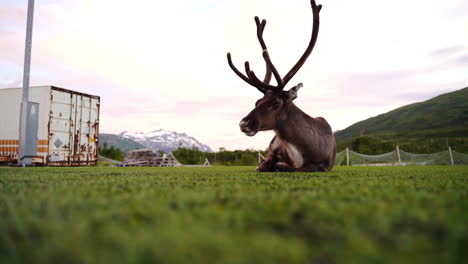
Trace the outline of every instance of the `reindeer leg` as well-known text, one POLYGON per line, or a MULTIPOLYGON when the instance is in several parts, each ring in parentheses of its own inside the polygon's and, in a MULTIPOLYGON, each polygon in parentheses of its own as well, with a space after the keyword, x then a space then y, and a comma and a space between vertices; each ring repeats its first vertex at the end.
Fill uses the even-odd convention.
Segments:
POLYGON ((277 162, 276 156, 274 155, 269 154, 265 160, 259 163, 259 164, 256 169, 256 171, 261 172, 270 172, 275 171, 273 167, 277 162))
POLYGON ((274 167, 276 172, 293 172, 297 171, 297 169, 290 165, 285 162, 277 162, 274 167))
POLYGON ((308 164, 307 166, 300 168, 299 168, 295 171, 302 172, 324 172, 328 171, 327 167, 322 163, 318 163, 320 164, 308 164))
POLYGON ((295 168, 285 162, 279 162, 274 165, 275 171, 282 172, 324 172, 328 171, 324 164, 310 164, 304 167, 299 168, 295 168))
POLYGON ((259 163, 259 164, 256 169, 257 172, 274 172, 275 170, 274 165, 279 162, 280 157, 279 153, 279 149, 278 149, 274 147, 274 143, 276 139, 276 135, 271 141, 269 147, 269 151, 267 156, 265 160, 259 163))

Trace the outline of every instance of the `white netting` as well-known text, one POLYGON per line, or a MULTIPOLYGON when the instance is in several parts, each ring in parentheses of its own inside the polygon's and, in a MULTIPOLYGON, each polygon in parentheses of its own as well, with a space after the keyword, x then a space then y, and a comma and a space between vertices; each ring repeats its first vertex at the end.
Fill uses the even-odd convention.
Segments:
MULTIPOLYGON (((371 165, 375 166, 384 165, 451 165, 452 163, 449 149, 447 150, 435 153, 425 154, 415 154, 403 151, 404 150, 395 150, 391 152, 379 155, 368 155, 362 154, 349 150, 349 165, 361 166, 364 165, 371 165), (398 157, 399 154, 400 160, 398 157)), ((468 154, 452 151, 453 165, 468 165, 468 154)), ((336 153, 335 166, 347 165, 347 151, 346 150, 336 153)))
POLYGON ((461 153, 453 151, 452 152, 454 163, 456 165, 468 165, 468 154, 461 153))
POLYGON ((448 150, 443 151, 435 153, 425 154, 414 154, 410 153, 400 150, 400 155, 402 164, 413 165, 451 165, 450 155, 448 150))
POLYGON ((399 162, 398 161, 397 153, 398 152, 394 151, 379 155, 368 155, 362 154, 349 150, 349 155, 350 165, 362 165, 366 164, 383 165, 392 165, 399 162))
POLYGON ((335 166, 346 165, 346 151, 342 151, 337 153, 336 152, 335 166))

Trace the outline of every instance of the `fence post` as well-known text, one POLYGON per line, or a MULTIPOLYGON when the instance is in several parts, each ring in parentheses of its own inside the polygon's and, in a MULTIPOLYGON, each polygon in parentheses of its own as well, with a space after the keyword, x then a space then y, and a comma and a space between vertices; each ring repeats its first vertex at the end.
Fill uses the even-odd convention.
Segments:
POLYGON ((347 164, 347 166, 350 166, 349 159, 349 149, 347 146, 346 150, 347 164))
POLYGON ((398 165, 402 164, 401 163, 401 160, 399 146, 398 145, 396 146, 398 161, 398 165))
POLYGON ((258 159, 259 163, 263 160, 261 159, 265 160, 266 159, 260 152, 259 150, 258 153, 258 159))
POLYGON ((449 145, 449 149, 448 147, 451 162, 451 165, 454 166, 454 163, 452 151, 451 147, 449 145))

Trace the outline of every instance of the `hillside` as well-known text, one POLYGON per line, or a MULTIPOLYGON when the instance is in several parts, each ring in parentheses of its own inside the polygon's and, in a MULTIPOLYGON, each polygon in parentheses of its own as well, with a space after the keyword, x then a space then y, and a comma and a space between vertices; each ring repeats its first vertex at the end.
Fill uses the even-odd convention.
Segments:
POLYGON ((404 146, 405 150, 423 153, 439 151, 445 149, 449 146, 465 153, 468 149, 468 87, 453 92, 440 95, 429 100, 404 106, 383 114, 358 122, 343 130, 337 131, 335 133, 339 149, 350 147, 367 153, 365 154, 374 154, 385 151, 393 147, 397 144, 404 146), (375 145, 382 144, 386 146, 378 146, 372 150, 368 148, 359 150, 359 144, 375 145))
POLYGON ((365 135, 412 136, 421 136, 468 137, 468 87, 457 91, 440 95, 429 100, 404 106, 391 111, 354 124, 343 130, 335 132, 336 139, 341 139, 365 135))
POLYGON ((109 134, 101 133, 103 134, 99 134, 99 143, 101 146, 105 143, 106 143, 108 147, 113 146, 115 147, 113 148, 118 148, 125 152, 125 151, 129 150, 145 148, 142 144, 138 143, 133 140, 119 136, 120 135, 109 134))

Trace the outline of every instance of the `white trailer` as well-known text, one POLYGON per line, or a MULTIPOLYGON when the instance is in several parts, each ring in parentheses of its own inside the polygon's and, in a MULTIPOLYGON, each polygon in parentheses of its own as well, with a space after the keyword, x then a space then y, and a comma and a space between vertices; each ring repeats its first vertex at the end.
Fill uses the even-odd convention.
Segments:
MULTIPOLYGON (((33 164, 49 166, 73 166, 96 165, 98 157, 99 112, 100 108, 100 97, 53 86, 39 86, 30 88, 29 101, 37 104, 39 111, 37 123, 37 155, 33 159, 33 164)), ((8 88, 0 90, 0 162, 7 163, 17 162, 18 156, 19 123, 22 88, 8 88)))

